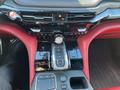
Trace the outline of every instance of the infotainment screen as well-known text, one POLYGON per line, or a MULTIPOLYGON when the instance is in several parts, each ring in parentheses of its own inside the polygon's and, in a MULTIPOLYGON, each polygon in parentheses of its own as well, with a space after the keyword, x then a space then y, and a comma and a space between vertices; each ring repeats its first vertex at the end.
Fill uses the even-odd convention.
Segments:
POLYGON ((17 4, 25 6, 32 6, 32 7, 34 6, 37 7, 35 6, 40 7, 86 7, 95 6, 101 2, 99 1, 103 1, 101 0, 14 0, 17 4))

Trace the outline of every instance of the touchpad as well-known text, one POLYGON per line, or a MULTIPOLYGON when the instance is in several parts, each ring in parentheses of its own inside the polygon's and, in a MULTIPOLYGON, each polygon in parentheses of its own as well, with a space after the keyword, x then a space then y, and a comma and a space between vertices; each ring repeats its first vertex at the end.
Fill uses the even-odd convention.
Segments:
POLYGON ((56 79, 54 74, 45 74, 43 75, 38 75, 36 78, 36 82, 35 86, 36 84, 36 89, 34 90, 55 90, 56 88, 56 81, 55 83, 56 79))

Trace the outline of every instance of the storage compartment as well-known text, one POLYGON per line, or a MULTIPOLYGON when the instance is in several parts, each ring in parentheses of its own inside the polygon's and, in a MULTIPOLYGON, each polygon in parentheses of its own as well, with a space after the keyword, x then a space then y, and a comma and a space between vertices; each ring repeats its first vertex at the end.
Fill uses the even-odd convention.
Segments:
POLYGON ((72 89, 84 89, 88 88, 88 85, 86 79, 83 77, 73 77, 71 78, 70 79, 70 84, 72 89))

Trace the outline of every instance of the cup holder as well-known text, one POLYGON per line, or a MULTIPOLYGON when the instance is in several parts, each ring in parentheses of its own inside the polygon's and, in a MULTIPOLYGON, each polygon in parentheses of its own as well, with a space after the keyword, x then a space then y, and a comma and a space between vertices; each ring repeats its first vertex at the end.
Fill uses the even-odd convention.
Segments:
POLYGON ((70 79, 70 84, 72 89, 84 89, 88 88, 88 84, 85 78, 83 77, 73 77, 71 78, 70 79))

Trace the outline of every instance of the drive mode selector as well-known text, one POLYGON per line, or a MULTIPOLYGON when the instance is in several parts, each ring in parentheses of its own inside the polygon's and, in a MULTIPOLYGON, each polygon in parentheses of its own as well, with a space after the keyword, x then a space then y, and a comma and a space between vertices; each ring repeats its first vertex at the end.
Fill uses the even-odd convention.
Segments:
POLYGON ((68 57, 65 45, 64 41, 63 43, 59 44, 57 44, 53 43, 52 46, 52 61, 51 59, 52 68, 55 70, 61 70, 70 69, 68 68, 72 65, 70 65, 70 61, 68 57))

